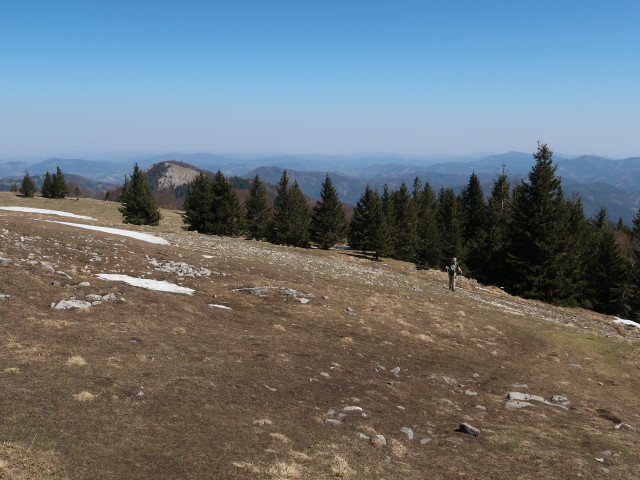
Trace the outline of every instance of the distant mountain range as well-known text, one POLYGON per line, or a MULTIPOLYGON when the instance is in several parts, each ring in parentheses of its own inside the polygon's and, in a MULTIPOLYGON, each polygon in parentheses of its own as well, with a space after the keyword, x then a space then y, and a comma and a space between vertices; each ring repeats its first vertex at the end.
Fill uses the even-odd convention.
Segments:
MULTIPOLYGON (((299 183, 303 193, 317 199, 326 173, 330 174, 342 201, 354 205, 368 183, 379 189, 385 184, 396 189, 404 180, 410 187, 415 177, 428 182, 436 191, 443 187, 453 187, 458 193, 467 182, 470 174, 476 172, 488 196, 492 181, 504 167, 514 181, 518 181, 529 173, 534 163, 533 155, 520 152, 509 152, 501 155, 477 155, 450 157, 427 157, 379 154, 363 155, 321 155, 241 156, 200 153, 188 154, 172 153, 135 159, 144 170, 153 165, 172 160, 186 163, 203 170, 214 171, 220 170, 227 176, 237 176, 248 179, 257 174, 266 182, 276 185, 284 169, 299 183)), ((562 177, 565 191, 568 195, 575 192, 582 198, 587 216, 592 216, 604 205, 612 221, 622 218, 628 225, 640 206, 640 156, 617 160, 594 156, 566 157, 555 155, 554 159, 558 167, 557 173, 562 177)), ((55 171, 58 165, 65 174, 74 174, 106 184, 122 184, 125 175, 132 172, 133 161, 118 162, 52 158, 41 162, 30 164, 18 161, 0 162, 0 188, 5 189, 14 181, 20 180, 26 170, 33 176, 55 171)))

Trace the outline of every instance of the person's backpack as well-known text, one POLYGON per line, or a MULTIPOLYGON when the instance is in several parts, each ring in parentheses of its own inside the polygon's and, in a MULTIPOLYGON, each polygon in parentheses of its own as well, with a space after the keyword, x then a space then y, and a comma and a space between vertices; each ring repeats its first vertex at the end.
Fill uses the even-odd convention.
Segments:
POLYGON ((456 274, 457 272, 458 267, 457 263, 454 263, 450 265, 449 270, 449 274, 452 275, 456 274))

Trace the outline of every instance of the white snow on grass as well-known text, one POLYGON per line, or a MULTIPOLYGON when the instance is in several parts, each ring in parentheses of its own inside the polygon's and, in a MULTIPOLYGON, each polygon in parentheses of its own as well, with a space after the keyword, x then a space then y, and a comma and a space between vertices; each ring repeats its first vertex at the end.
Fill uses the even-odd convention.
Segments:
POLYGON ((99 231, 116 235, 129 237, 151 243, 165 245, 170 245, 170 242, 162 238, 149 234, 138 232, 121 229, 74 223, 48 220, 44 220, 51 223, 55 223, 82 228, 99 231))
POLYGON ((231 307, 225 306, 226 305, 214 304, 208 304, 208 306, 216 308, 225 309, 231 310, 231 307))
POLYGON ((623 319, 616 317, 614 317, 613 323, 624 324, 624 325, 633 326, 639 328, 640 328, 640 323, 635 322, 630 320, 623 319))
POLYGON ((109 281, 121 281, 133 286, 139 287, 151 290, 185 294, 189 295, 193 294, 195 290, 177 285, 166 281, 161 281, 149 279, 133 277, 127 275, 117 274, 97 274, 96 277, 109 281))
POLYGON ((45 209, 41 209, 28 207, 8 206, 10 207, 0 207, 1 210, 15 211, 19 212, 32 213, 48 214, 66 217, 91 220, 95 220, 94 218, 87 216, 77 215, 72 213, 61 211, 45 209))

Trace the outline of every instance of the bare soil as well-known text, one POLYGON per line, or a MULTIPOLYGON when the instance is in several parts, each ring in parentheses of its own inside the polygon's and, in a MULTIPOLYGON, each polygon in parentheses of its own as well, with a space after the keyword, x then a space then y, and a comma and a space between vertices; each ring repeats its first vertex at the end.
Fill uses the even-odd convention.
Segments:
POLYGON ((123 225, 115 202, 27 199, 1 192, 0 206, 30 206, 93 216, 92 221, 0 210, 0 257, 11 261, 0 266, 0 309, 0 478, 33 479, 423 479, 636 478, 638 474, 640 430, 640 329, 613 324, 611 317, 524 300, 461 277, 459 290, 449 292, 445 272, 415 270, 411 264, 389 260, 374 262, 359 252, 306 250, 247 240, 209 236, 183 231, 179 213, 166 210, 159 228, 123 225), (193 295, 154 291, 97 278, 97 273, 116 273, 170 282, 196 290, 193 295), (172 243, 166 246, 43 220, 85 223, 156 234, 172 243), (566 408, 540 403, 517 411, 504 407, 511 390, 545 397, 563 395, 570 401, 566 408), (83 309, 55 310, 50 307, 61 300, 112 293, 117 298, 83 309), (183 262, 199 273, 180 277, 169 262, 183 262), (462 422, 481 429, 478 437, 456 431, 462 422))

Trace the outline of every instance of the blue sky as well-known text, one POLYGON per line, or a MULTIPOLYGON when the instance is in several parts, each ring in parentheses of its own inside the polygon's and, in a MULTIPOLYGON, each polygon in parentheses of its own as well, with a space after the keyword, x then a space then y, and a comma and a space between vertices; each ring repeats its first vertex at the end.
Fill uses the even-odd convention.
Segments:
POLYGON ((70 152, 236 152, 333 153, 388 152, 419 154, 522 151, 533 152, 539 139, 556 151, 568 154, 597 154, 618 158, 640 155, 640 1, 543 0, 367 0, 326 0, 142 1, 98 0, 68 1, 0 0, 0 155, 64 155, 70 152))

